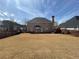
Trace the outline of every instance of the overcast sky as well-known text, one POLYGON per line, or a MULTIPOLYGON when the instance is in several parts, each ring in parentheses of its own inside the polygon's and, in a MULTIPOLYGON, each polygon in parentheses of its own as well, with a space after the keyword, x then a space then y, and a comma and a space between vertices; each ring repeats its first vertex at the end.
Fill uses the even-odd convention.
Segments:
POLYGON ((17 22, 22 24, 23 23, 26 21, 27 21, 35 17, 44 17, 50 20, 51 20, 51 16, 55 16, 56 17, 55 20, 59 23, 64 22, 74 16, 78 16, 79 14, 79 0, 0 0, 0 20, 9 19, 10 18, 14 18, 17 22))

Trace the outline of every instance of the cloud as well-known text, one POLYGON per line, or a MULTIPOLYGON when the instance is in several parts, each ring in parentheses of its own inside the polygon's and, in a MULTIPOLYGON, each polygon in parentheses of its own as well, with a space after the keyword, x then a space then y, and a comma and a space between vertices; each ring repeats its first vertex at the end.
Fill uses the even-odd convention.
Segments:
POLYGON ((19 0, 14 0, 17 7, 18 5, 19 7, 20 3, 19 0))
POLYGON ((10 3, 10 0, 7 0, 6 4, 7 2, 7 7, 10 3))
POLYGON ((3 20, 3 19, 6 20, 11 20, 9 19, 14 18, 15 15, 12 13, 8 13, 10 12, 0 10, 0 19, 3 20))
POLYGON ((8 16, 8 12, 3 12, 4 15, 8 16))
POLYGON ((0 21, 3 21, 5 19, 1 18, 0 17, 0 21))
POLYGON ((52 17, 50 16, 54 16, 52 15, 56 16, 56 21, 58 21, 60 23, 65 21, 73 16, 78 15, 79 15, 78 11, 79 13, 79 1, 77 0, 0 0, 0 10, 3 10, 1 11, 0 12, 0 16, 4 17, 5 18, 14 17, 12 18, 18 19, 20 20, 16 20, 20 22, 20 24, 23 20, 23 19, 27 18, 27 20, 35 17, 45 17, 49 19, 52 17), (7 5, 7 6, 4 5, 8 4, 7 5), (8 2, 5 2, 6 1, 8 2))
POLYGON ((12 13, 10 16, 14 17, 15 15, 12 13))
POLYGON ((66 21, 71 19, 72 17, 77 16, 79 15, 79 10, 76 10, 76 12, 73 12, 68 15, 63 16, 59 21, 59 25, 61 23, 67 22, 66 21))
POLYGON ((22 11, 26 13, 26 14, 30 16, 30 18, 33 17, 31 18, 36 17, 46 17, 50 14, 51 15, 50 13, 53 13, 52 8, 56 5, 56 1, 54 0, 51 2, 51 0, 22 0, 18 1, 19 3, 19 5, 17 5, 17 8, 22 11), (50 6, 49 7, 49 5, 50 5, 50 6), (26 6, 27 6, 27 7, 26 8, 26 6))
POLYGON ((0 15, 0 16, 4 16, 1 12, 0 15))
POLYGON ((28 14, 34 16, 39 16, 42 17, 40 16, 45 17, 43 16, 45 15, 36 9, 32 9, 28 8, 21 6, 23 7, 16 7, 20 10, 23 11, 28 14))

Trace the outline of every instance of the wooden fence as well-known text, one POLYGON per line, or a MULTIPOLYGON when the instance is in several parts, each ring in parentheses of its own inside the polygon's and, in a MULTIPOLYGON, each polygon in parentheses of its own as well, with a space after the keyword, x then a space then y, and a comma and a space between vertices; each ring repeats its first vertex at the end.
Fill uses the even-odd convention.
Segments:
POLYGON ((1 32, 0 33, 0 39, 11 36, 16 35, 22 33, 19 31, 3 31, 1 32))

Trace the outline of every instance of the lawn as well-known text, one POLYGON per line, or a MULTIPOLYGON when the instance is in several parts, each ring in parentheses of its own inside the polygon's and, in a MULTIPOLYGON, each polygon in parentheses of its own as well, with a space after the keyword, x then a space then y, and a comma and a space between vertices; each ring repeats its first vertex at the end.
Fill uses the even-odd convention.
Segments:
POLYGON ((75 37, 70 35, 56 34, 35 34, 23 33, 18 35, 17 35, 6 38, 0 40, 0 59, 79 59, 79 37, 75 37))

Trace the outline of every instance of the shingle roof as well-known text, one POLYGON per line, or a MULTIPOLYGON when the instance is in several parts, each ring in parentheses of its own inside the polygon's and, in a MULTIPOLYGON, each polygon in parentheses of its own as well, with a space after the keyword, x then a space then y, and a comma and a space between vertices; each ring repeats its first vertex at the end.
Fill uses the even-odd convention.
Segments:
POLYGON ((0 25, 3 25, 3 23, 4 22, 0 21, 0 25))
POLYGON ((51 21, 45 18, 41 17, 38 17, 34 18, 32 20, 28 21, 28 23, 32 23, 41 22, 39 21, 44 22, 50 23, 51 21))
POLYGON ((64 23, 60 24, 59 27, 66 28, 79 28, 79 16, 77 16, 73 17, 73 18, 69 20, 64 23))

